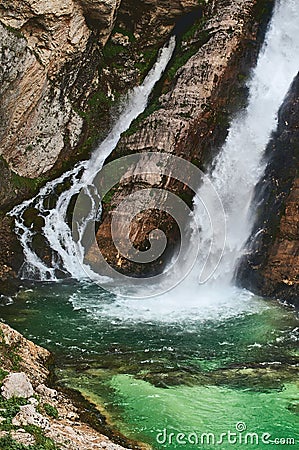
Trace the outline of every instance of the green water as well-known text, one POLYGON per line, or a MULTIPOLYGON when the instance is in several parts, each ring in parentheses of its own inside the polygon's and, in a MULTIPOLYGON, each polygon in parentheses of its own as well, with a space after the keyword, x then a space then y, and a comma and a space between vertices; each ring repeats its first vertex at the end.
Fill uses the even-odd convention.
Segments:
POLYGON ((299 448, 299 425, 298 341, 298 319, 292 309, 239 292, 228 301, 200 301, 197 310, 183 298, 174 315, 172 305, 161 303, 157 300, 142 302, 118 301, 97 287, 86 284, 47 284, 20 293, 14 304, 0 308, 1 318, 31 339, 53 351, 57 359, 57 375, 61 384, 78 389, 105 412, 111 425, 121 433, 132 439, 149 444, 152 449, 206 448, 233 449, 266 449, 271 445, 277 448, 299 448))

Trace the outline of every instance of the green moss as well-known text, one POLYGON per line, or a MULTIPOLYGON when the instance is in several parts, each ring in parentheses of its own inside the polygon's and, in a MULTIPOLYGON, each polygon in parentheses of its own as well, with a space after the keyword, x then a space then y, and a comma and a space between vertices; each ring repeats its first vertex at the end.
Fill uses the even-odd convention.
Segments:
POLYGON ((123 132, 123 136, 128 136, 132 135, 138 131, 140 127, 140 123, 143 121, 154 112, 160 109, 162 107, 161 106, 158 99, 152 103, 146 108, 144 112, 137 117, 132 123, 129 129, 124 133, 123 132))
POLYGON ((16 188, 26 188, 30 190, 35 191, 41 187, 41 185, 47 181, 47 178, 45 177, 30 178, 21 176, 17 174, 13 171, 11 171, 11 180, 13 184, 16 188))
POLYGON ((114 34, 117 33, 119 33, 125 36, 129 37, 130 42, 132 43, 136 41, 136 39, 133 33, 130 31, 122 27, 116 26, 114 30, 114 34))
POLYGON ((52 439, 46 437, 44 433, 41 428, 38 427, 33 425, 29 425, 31 426, 25 426, 24 429, 29 433, 34 436, 36 443, 34 446, 30 446, 28 450, 59 450, 59 448, 52 439))
POLYGON ((47 415, 55 419, 57 419, 59 414, 58 415, 58 411, 56 407, 51 405, 47 403, 46 402, 43 406, 43 408, 47 415))
POLYGON ((120 54, 124 54, 128 53, 128 48, 118 44, 115 44, 110 40, 103 49, 102 52, 104 59, 106 62, 112 60, 116 57, 120 55, 120 54))
POLYGON ((4 379, 8 374, 9 373, 1 368, 0 369, 0 383, 2 383, 4 379))
POLYGON ((157 58, 158 53, 158 49, 156 48, 147 48, 149 49, 145 49, 141 55, 141 59, 135 61, 135 66, 138 70, 140 75, 141 81, 143 80, 153 65, 157 58))

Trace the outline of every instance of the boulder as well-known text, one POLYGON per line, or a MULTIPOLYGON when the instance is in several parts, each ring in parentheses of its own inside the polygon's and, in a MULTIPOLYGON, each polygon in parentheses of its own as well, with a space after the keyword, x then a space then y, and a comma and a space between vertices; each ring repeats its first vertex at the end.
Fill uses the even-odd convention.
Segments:
POLYGON ((36 388, 36 392, 42 396, 52 399, 56 398, 57 396, 58 395, 56 390, 55 389, 51 389, 44 385, 45 384, 41 384, 36 388))
POLYGON ((34 406, 30 404, 30 405, 21 406, 20 411, 12 421, 13 426, 19 426, 34 425, 39 427, 45 430, 47 430, 50 428, 50 424, 49 420, 44 417, 44 416, 37 412, 34 406))
POLYGON ((26 374, 22 372, 18 373, 12 373, 7 376, 4 380, 1 389, 2 396, 7 399, 14 397, 19 397, 28 398, 34 396, 34 391, 31 383, 28 378, 26 374))

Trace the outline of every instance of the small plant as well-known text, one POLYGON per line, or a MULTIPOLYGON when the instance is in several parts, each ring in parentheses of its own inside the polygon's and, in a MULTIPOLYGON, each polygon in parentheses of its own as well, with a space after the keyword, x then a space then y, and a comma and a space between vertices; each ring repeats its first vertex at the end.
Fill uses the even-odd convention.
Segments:
POLYGON ((60 449, 51 438, 46 437, 42 429, 34 425, 27 425, 29 426, 24 426, 25 431, 29 433, 33 436, 34 436, 36 442, 34 445, 28 446, 27 445, 26 449, 31 450, 60 450, 60 449))
POLYGON ((51 405, 52 404, 45 403, 43 406, 44 409, 47 415, 55 419, 59 418, 58 417, 58 411, 56 407, 51 405))
POLYGON ((0 369, 0 382, 1 384, 4 379, 8 374, 9 373, 1 368, 0 369))
POLYGON ((12 419, 20 410, 20 406, 25 406, 23 405, 29 404, 28 403, 27 399, 20 397, 14 397, 10 399, 5 399, 2 397, 0 397, 0 404, 1 416, 7 420, 3 423, 10 424, 12 419))
POLYGON ((24 427, 27 432, 34 436, 36 443, 31 445, 26 445, 18 442, 12 437, 10 433, 9 433, 4 436, 0 438, 0 449, 3 450, 60 450, 53 440, 45 436, 42 430, 35 426, 27 426, 24 427))
POLYGON ((6 434, 6 435, 0 438, 0 448, 3 450, 31 450, 32 448, 32 446, 30 446, 30 447, 23 444, 19 443, 12 438, 11 434, 6 434))

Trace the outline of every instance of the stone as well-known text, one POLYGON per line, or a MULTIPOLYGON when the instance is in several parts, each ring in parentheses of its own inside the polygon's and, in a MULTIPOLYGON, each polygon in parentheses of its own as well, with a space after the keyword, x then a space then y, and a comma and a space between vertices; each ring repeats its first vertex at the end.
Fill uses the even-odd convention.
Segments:
POLYGON ((70 411, 72 412, 68 412, 66 417, 68 417, 66 418, 72 421, 76 421, 79 418, 78 414, 75 414, 77 413, 70 411))
POLYGON ((117 45, 121 45, 125 47, 127 47, 130 43, 129 37, 124 35, 121 33, 115 33, 112 37, 112 42, 117 45))
POLYGON ((12 431, 11 434, 12 438, 18 442, 19 443, 27 446, 30 445, 34 445, 35 443, 35 438, 29 433, 28 433, 23 429, 19 429, 15 431, 12 431))
POLYGON ((1 389, 2 396, 6 399, 9 399, 13 397, 19 397, 28 398, 32 396, 34 392, 32 385, 25 373, 21 372, 22 373, 13 373, 8 375, 4 380, 1 389))
POLYGON ((58 393, 57 392, 55 389, 51 389, 44 385, 45 384, 41 384, 36 388, 36 392, 42 396, 53 399, 57 398, 58 393))
POLYGON ((31 398, 29 398, 29 403, 34 406, 37 407, 39 403, 37 399, 33 397, 31 398))
POLYGON ((20 408, 20 412, 13 418, 12 423, 15 426, 34 425, 39 427, 45 430, 47 430, 50 428, 50 424, 49 420, 39 413, 36 410, 34 406, 30 404, 30 405, 21 406, 20 408))

